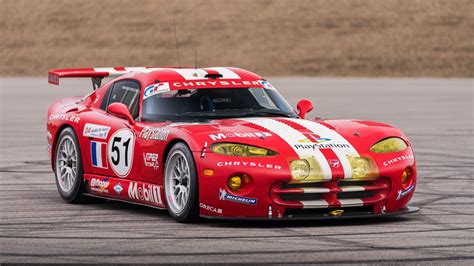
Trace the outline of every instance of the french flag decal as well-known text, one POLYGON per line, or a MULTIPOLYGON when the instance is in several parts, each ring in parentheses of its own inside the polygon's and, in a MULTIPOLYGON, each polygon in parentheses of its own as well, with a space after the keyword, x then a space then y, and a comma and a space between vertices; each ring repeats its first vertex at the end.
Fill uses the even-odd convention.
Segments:
POLYGON ((107 143, 103 142, 101 142, 91 141, 91 158, 92 164, 94 167, 103 168, 108 168, 107 162, 106 151, 106 147, 107 143))

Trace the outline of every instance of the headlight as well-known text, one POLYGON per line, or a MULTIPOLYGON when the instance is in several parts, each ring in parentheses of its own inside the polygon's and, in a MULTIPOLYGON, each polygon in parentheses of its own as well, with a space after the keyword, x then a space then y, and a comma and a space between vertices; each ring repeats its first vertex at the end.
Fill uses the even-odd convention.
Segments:
POLYGON ((278 154, 271 150, 266 149, 254 146, 232 143, 215 143, 211 145, 211 151, 219 154, 231 156, 251 157, 264 156, 272 156, 278 154))
POLYGON ((300 183, 305 182, 303 183, 318 182, 324 178, 321 168, 317 161, 312 157, 305 157, 307 158, 302 158, 294 160, 290 162, 290 167, 292 178, 292 183, 300 183))
POLYGON ((404 140, 401 139, 396 137, 391 137, 393 138, 388 138, 380 141, 375 144, 371 147, 370 151, 377 153, 381 153, 398 152, 405 150, 407 147, 407 145, 404 140))
POLYGON ((352 171, 352 178, 355 179, 371 178, 379 176, 378 175, 378 171, 376 166, 370 158, 365 157, 351 156, 347 156, 348 159, 350 163, 352 171))
POLYGON ((291 170, 292 177, 297 180, 303 180, 309 176, 311 170, 309 162, 305 159, 299 159, 291 162, 290 166, 291 170))

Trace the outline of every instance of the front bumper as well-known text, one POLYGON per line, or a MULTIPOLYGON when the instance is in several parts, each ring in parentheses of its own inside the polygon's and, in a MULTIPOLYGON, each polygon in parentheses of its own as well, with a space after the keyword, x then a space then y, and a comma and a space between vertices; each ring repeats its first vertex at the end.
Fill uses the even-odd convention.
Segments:
POLYGON ((201 158, 200 153, 194 153, 199 175, 199 189, 200 215, 207 218, 263 220, 330 219, 387 216, 403 214, 414 212, 418 208, 410 208, 406 206, 413 194, 416 182, 416 167, 413 161, 406 161, 395 166, 383 167, 379 163, 379 177, 365 180, 341 179, 324 180, 293 186, 291 180, 291 173, 286 158, 277 156, 270 159, 262 158, 240 158, 224 157, 211 153, 207 154, 205 158, 201 158), (227 178, 237 173, 245 173, 252 177, 252 184, 239 193, 231 192, 227 187, 227 178), (409 189, 402 189, 400 179, 403 170, 410 165, 413 169, 413 182, 409 189), (213 176, 207 176, 202 174, 205 169, 213 169, 213 176), (332 215, 333 211, 342 212, 342 214, 332 215))

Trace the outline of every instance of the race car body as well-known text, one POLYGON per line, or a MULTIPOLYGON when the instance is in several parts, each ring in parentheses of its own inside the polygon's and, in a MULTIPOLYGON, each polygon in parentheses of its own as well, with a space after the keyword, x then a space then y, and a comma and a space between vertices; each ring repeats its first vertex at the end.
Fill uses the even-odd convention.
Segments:
POLYGON ((416 164, 411 144, 400 130, 383 123, 359 120, 309 120, 303 118, 312 108, 312 103, 305 99, 298 103, 298 114, 269 82, 254 73, 236 68, 99 68, 54 70, 49 73, 49 82, 57 85, 62 77, 92 77, 95 90, 83 98, 74 97, 56 101, 49 107, 47 127, 48 144, 59 193, 67 202, 80 202, 90 196, 119 200, 165 209, 179 221, 192 221, 198 217, 242 219, 291 219, 361 217, 407 213, 418 209, 406 206, 414 193, 416 182, 416 164), (101 86, 102 77, 118 77, 101 86))

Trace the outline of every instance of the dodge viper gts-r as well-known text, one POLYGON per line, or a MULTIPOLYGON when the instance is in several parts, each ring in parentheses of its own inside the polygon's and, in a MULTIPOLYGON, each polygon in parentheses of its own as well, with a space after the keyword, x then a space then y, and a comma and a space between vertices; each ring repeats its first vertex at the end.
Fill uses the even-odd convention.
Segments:
POLYGON ((85 97, 72 97, 58 100, 50 105, 47 115, 47 135, 48 147, 59 193, 65 201, 75 204, 94 197, 124 201, 167 210, 178 221, 192 221, 200 217, 242 219, 327 219, 349 217, 366 217, 409 213, 418 209, 406 206, 414 192, 416 181, 416 164, 411 144, 401 131, 384 123, 361 120, 333 120, 305 119, 305 115, 314 108, 309 100, 300 100, 295 111, 269 82, 260 76, 242 69, 221 67, 201 68, 116 67, 110 68, 61 69, 49 71, 49 83, 58 85, 61 77, 87 77, 92 79, 93 91, 85 97), (104 77, 112 78, 102 86, 104 77))

